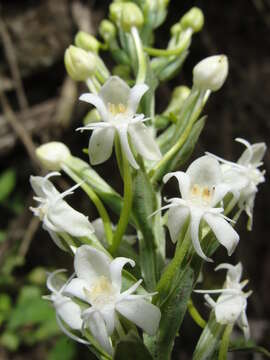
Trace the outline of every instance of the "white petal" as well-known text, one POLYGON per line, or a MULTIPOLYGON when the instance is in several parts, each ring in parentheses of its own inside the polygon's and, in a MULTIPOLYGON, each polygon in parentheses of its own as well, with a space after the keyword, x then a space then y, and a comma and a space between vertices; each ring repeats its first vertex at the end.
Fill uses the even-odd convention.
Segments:
POLYGON ((168 212, 168 220, 167 224, 172 242, 174 243, 178 240, 179 234, 189 215, 189 209, 186 207, 179 206, 171 208, 170 208, 168 212))
POLYGON ((111 277, 110 277, 113 284, 117 289, 121 290, 122 280, 122 270, 125 265, 125 264, 129 263, 133 268, 135 266, 135 262, 131 259, 123 257, 117 257, 111 262, 110 267, 110 273, 111 277))
POLYGON ((190 185, 190 180, 189 176, 186 173, 179 171, 175 172, 173 172, 166 174, 163 178, 163 182, 165 183, 171 179, 174 175, 176 177, 178 181, 179 187, 180 192, 183 199, 187 199, 189 196, 190 189, 191 183, 190 185))
POLYGON ((149 88, 146 84, 138 84, 131 88, 130 93, 130 97, 128 103, 128 107, 131 112, 131 113, 135 114, 139 104, 142 97, 149 88))
POLYGON ((267 148, 265 143, 258 143, 251 145, 250 143, 243 139, 238 138, 236 141, 240 142, 246 146, 247 148, 240 157, 237 162, 238 163, 242 165, 246 165, 250 164, 255 165, 259 164, 264 156, 266 149, 267 148))
POLYGON ((142 329, 145 332, 150 335, 154 335, 158 328, 161 316, 161 313, 158 307, 142 299, 131 300, 125 299, 116 304, 116 310, 122 315, 142 329))
POLYGON ((204 217, 205 220, 211 228, 217 239, 227 250, 228 251, 228 255, 231 255, 234 251, 239 241, 239 236, 237 233, 229 223, 219 215, 209 214, 205 214, 204 217))
POLYGON ((90 162, 93 166, 94 165, 100 164, 108 160, 112 153, 113 144, 115 132, 115 129, 112 127, 107 127, 105 128, 95 129, 92 134, 89 141, 89 154, 90 162))
POLYGON ((242 275, 243 268, 241 262, 238 263, 238 264, 234 266, 234 265, 227 263, 223 263, 219 265, 215 268, 215 271, 226 269, 227 271, 227 277, 229 277, 230 281, 235 283, 239 283, 241 279, 242 275))
POLYGON ((238 295, 223 294, 218 298, 215 309, 216 320, 221 324, 230 324, 235 322, 239 317, 242 311, 245 307, 246 301, 243 297, 244 296, 238 295))
POLYGON ((53 224, 55 226, 59 229, 59 232, 66 232, 71 235, 78 237, 88 236, 95 231, 94 230, 91 224, 86 216, 77 211, 67 204, 64 200, 60 199, 54 203, 49 207, 47 215, 49 219, 53 224))
POLYGON ((104 350, 109 354, 112 355, 113 351, 111 343, 108 335, 107 330, 104 319, 103 318, 101 314, 97 311, 93 311, 89 316, 86 322, 86 326, 89 328, 93 336, 104 350))
MULTIPOLYGON (((244 174, 240 172, 236 169, 232 167, 233 168, 226 169, 223 174, 223 182, 227 184, 230 188, 231 190, 235 190, 240 191, 245 188, 248 184, 249 183, 249 179, 244 174)), ((224 168, 225 169, 224 165, 221 165, 222 169, 224 168)))
POLYGON ((111 76, 102 87, 100 92, 99 95, 107 107, 107 103, 119 105, 117 104, 122 104, 127 107, 129 101, 130 95, 130 89, 128 85, 120 78, 117 76, 111 76))
POLYGON ((150 129, 142 123, 140 122, 136 122, 138 123, 131 124, 129 125, 128 130, 129 133, 133 144, 138 153, 142 155, 144 157, 149 160, 159 160, 161 157, 161 153, 159 148, 151 133, 150 129))
POLYGON ((99 95, 97 95, 89 93, 85 93, 80 96, 79 100, 87 102, 91 104, 96 107, 103 121, 107 121, 109 116, 108 113, 107 109, 103 101, 99 95))
POLYGON ((86 302, 88 302, 87 298, 86 297, 84 289, 88 289, 89 288, 89 284, 86 280, 78 278, 74 278, 76 279, 72 279, 65 287, 63 293, 68 296, 72 297, 76 297, 86 302))
POLYGON ((98 250, 91 246, 87 245, 83 245, 79 247, 75 255, 74 261, 74 265, 75 271, 78 277, 87 281, 88 285, 91 286, 91 283, 101 276, 105 276, 106 278, 110 279, 110 273, 109 268, 111 260, 106 254, 99 250, 98 250))
MULTIPOLYGON (((30 183, 32 187, 35 192, 39 197, 44 198, 48 197, 48 195, 52 197, 58 195, 59 193, 52 183, 53 182, 49 181, 46 177, 35 176, 31 176, 30 179, 30 183)), ((49 175, 53 174, 52 172, 51 174, 47 174, 49 175)))
POLYGON ((81 329, 82 325, 81 312, 80 306, 67 297, 60 295, 56 295, 55 299, 54 300, 54 305, 59 316, 70 328, 77 330, 81 329))
POLYGON ((95 234, 98 239, 98 240, 102 242, 102 244, 106 244, 107 243, 106 238, 104 226, 103 221, 101 218, 98 218, 93 221, 92 220, 92 225, 94 229, 95 234))
POLYGON ((104 306, 100 311, 103 318, 104 319, 108 335, 111 336, 114 330, 115 326, 115 311, 114 307, 110 306, 104 306))
POLYGON ((48 275, 46 283, 47 288, 52 292, 54 293, 60 291, 60 290, 66 282, 66 279, 60 275, 59 274, 68 271, 64 269, 58 269, 60 270, 56 270, 48 275))
POLYGON ((201 219, 203 215, 203 213, 199 210, 195 209, 191 209, 190 214, 191 218, 190 223, 190 232, 193 245, 195 250, 197 254, 205 260, 205 261, 212 262, 212 259, 208 258, 203 252, 200 244, 199 235, 199 227, 201 219))
POLYGON ((127 125, 123 125, 123 126, 117 128, 119 134, 122 150, 130 164, 130 165, 136 169, 140 168, 139 167, 136 161, 130 148, 129 142, 128 140, 127 125))
POLYGON ((237 322, 239 327, 241 328, 244 333, 245 338, 247 341, 250 337, 250 330, 248 321, 247 316, 245 310, 243 310, 237 322))
POLYGON ((224 183, 216 186, 215 187, 212 199, 211 200, 211 204, 213 207, 219 203, 225 196, 231 190, 229 185, 224 183))
POLYGON ((191 185, 196 184, 200 186, 204 186, 211 187, 221 182, 222 175, 220 166, 217 160, 210 156, 206 155, 195 160, 187 169, 186 174, 190 176, 191 185))

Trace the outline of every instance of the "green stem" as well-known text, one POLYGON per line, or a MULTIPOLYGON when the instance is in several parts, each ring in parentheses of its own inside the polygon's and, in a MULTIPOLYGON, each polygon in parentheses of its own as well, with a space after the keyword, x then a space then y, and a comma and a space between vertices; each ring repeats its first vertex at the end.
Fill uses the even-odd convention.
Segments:
POLYGON ((95 205, 102 220, 103 221, 106 238, 109 245, 112 245, 113 235, 110 218, 106 210, 101 201, 94 191, 91 189, 89 185, 84 182, 82 182, 83 180, 70 169, 66 166, 62 164, 62 168, 65 173, 77 183, 81 183, 81 187, 86 193, 94 204, 95 205))
POLYGON ((228 324, 230 325, 227 325, 223 334, 219 351, 218 360, 225 360, 227 359, 227 355, 229 346, 230 338, 233 327, 233 324, 228 324))
POLYGON ((132 27, 131 32, 132 37, 135 45, 137 57, 138 65, 137 75, 136 80, 136 84, 144 83, 145 82, 146 74, 146 70, 147 66, 146 65, 146 61, 142 43, 140 38, 138 30, 136 27, 132 27))
POLYGON ((130 166, 126 157, 123 151, 122 152, 123 177, 124 185, 123 206, 121 212, 120 217, 114 236, 112 244, 110 248, 110 253, 114 254, 118 248, 120 244, 125 231, 128 224, 132 206, 132 178, 130 170, 130 166))
POLYGON ((191 299, 188 302, 188 310, 190 315, 197 325, 203 328, 206 326, 206 322, 201 316, 195 307, 191 299))
POLYGON ((178 269, 181 265, 186 254, 189 248, 191 242, 190 235, 190 229, 188 225, 188 228, 185 234, 183 241, 178 240, 176 250, 173 258, 163 273, 157 285, 156 290, 157 292, 161 292, 169 287, 178 269))

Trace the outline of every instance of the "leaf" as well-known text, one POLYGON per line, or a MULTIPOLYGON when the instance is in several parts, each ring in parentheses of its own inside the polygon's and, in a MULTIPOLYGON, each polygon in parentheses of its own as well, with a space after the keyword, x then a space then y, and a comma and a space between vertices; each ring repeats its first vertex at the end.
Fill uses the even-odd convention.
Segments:
POLYGON ((251 340, 246 341, 245 339, 241 339, 236 341, 231 342, 229 347, 229 351, 233 352, 236 351, 257 352, 263 354, 265 357, 270 358, 270 351, 265 348, 261 346, 257 346, 256 343, 252 340, 251 340))
POLYGON ((161 360, 167 360, 171 359, 171 354, 174 344, 175 338, 177 335, 187 309, 187 304, 191 294, 194 277, 192 269, 188 268, 185 270, 179 268, 179 272, 176 275, 176 286, 167 300, 161 307, 162 317, 161 316, 160 327, 156 336, 151 337, 145 334, 145 342, 154 359, 161 360))
POLYGON ((113 360, 153 360, 153 359, 150 353, 145 346, 139 337, 134 334, 136 333, 131 332, 126 336, 117 344, 113 360))
POLYGON ((61 337, 56 343, 52 350, 50 351, 48 355, 47 360, 61 360, 65 359, 66 360, 70 360, 75 359, 76 355, 76 346, 74 342, 65 337, 61 337))
POLYGON ((18 336, 11 332, 7 331, 3 333, 0 338, 0 344, 4 347, 8 349, 10 351, 15 351, 18 349, 20 341, 18 336))
POLYGON ((1 173, 0 178, 0 203, 1 203, 8 198, 8 197, 14 189, 16 184, 16 174, 14 169, 10 168, 1 173))
POLYGON ((134 190, 133 199, 133 210, 139 230, 138 238, 139 236, 140 258, 140 262, 142 274, 148 290, 153 290, 155 287, 157 278, 156 259, 155 252, 156 254, 156 249, 155 238, 153 228, 153 217, 150 217, 156 209, 156 201, 154 192, 152 186, 147 177, 142 171, 138 171, 133 181, 134 190))

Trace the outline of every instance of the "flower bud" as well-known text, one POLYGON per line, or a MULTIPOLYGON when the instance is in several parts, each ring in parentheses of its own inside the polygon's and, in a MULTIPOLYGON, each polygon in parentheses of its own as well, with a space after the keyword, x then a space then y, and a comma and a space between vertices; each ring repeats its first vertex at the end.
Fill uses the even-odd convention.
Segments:
POLYGON ((119 76, 121 78, 125 80, 131 79, 130 68, 128 65, 124 65, 120 64, 114 67, 112 71, 113 73, 113 75, 119 76))
POLYGON ((71 155, 70 151, 66 145, 60 142, 50 142, 39 146, 36 150, 36 154, 42 165, 48 170, 53 171, 57 171, 61 169, 61 163, 68 159, 71 155))
POLYGON ((173 91, 171 100, 167 108, 164 113, 164 115, 169 115, 172 111, 172 113, 176 113, 180 111, 184 102, 187 98, 189 95, 191 90, 186 86, 177 86, 173 91))
POLYGON ((228 73, 228 58, 224 55, 216 55, 214 56, 208 57, 199 62, 193 69, 193 83, 195 87, 201 90, 206 90, 208 89, 212 91, 216 91, 220 89, 224 83, 227 77, 228 73))
POLYGON ((112 3, 110 6, 110 15, 112 19, 116 24, 120 25, 123 29, 123 30, 128 32, 133 26, 138 28, 142 26, 144 21, 144 18, 142 12, 138 6, 134 3, 130 2, 126 2, 124 3, 112 3))
POLYGON ((99 33, 104 40, 105 42, 109 42, 110 40, 111 39, 116 37, 116 28, 114 24, 108 20, 104 19, 106 20, 102 20, 99 26, 99 33))
POLYGON ((170 30, 172 36, 176 36, 176 35, 180 34, 183 29, 180 23, 177 23, 173 25, 170 30))
POLYGON ((101 119, 101 117, 98 111, 94 108, 95 109, 90 110, 84 118, 83 120, 83 124, 86 126, 87 124, 95 122, 99 122, 101 119))
POLYGON ((64 60, 67 72, 73 80, 80 81, 84 81, 92 75, 94 74, 96 67, 96 56, 92 53, 86 51, 80 48, 71 45, 65 52, 64 60))
POLYGON ((96 53, 98 52, 101 44, 100 43, 95 37, 90 34, 87 33, 82 31, 79 31, 76 36, 75 39, 75 45, 78 47, 83 49, 87 51, 92 51, 96 53))
POLYGON ((197 32, 201 30, 204 24, 204 16, 202 12, 199 8, 195 7, 193 7, 182 17, 180 22, 181 26, 185 29, 188 28, 192 28, 193 30, 193 32, 197 32))

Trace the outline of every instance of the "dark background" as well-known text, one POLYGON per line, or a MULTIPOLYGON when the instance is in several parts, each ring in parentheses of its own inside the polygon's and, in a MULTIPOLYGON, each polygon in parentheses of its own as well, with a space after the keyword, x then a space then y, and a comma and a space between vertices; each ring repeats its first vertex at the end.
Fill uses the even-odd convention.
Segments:
MULTIPOLYGON (((270 124, 269 120, 270 106, 269 100, 270 88, 270 1, 266 0, 195 1, 171 0, 167 21, 157 32, 156 47, 165 47, 170 35, 169 29, 188 9, 195 5, 201 8, 205 15, 205 25, 202 31, 194 37, 191 48, 191 52, 180 75, 166 85, 162 85, 157 94, 157 111, 163 110, 173 87, 182 84, 192 86, 192 69, 196 63, 206 56, 222 53, 228 55, 230 66, 229 77, 221 90, 212 95, 205 111, 208 116, 207 124, 196 148, 194 157, 209 151, 231 160, 236 160, 242 151, 242 146, 234 142, 234 138, 243 137, 252 143, 260 141, 269 142, 270 124)), ((110 1, 79 1, 53 0, 35 1, 0 1, 1 9, 1 18, 12 40, 12 45, 28 103, 18 103, 16 96, 17 83, 12 75, 3 46, 3 32, 0 38, 0 90, 6 94, 19 122, 27 131, 35 145, 51 140, 60 139, 69 145, 73 153, 81 155, 81 148, 87 146, 87 136, 79 136, 74 132, 88 108, 77 102, 78 95, 86 88, 67 79, 63 63, 63 55, 67 46, 73 42, 74 35, 79 28, 95 33, 99 22, 106 13, 110 1)), ((252 337, 262 344, 269 347, 270 329, 270 253, 269 230, 270 226, 269 211, 270 191, 266 181, 260 188, 256 199, 253 232, 247 232, 245 228, 246 217, 242 217, 239 228, 241 240, 232 261, 242 261, 245 271, 245 277, 250 278, 249 288, 255 291, 249 301, 248 313, 251 326, 252 337)), ((24 274, 36 266, 55 267, 66 266, 66 259, 45 234, 32 221, 31 215, 27 209, 16 216, 6 209, 0 207, 1 213, 0 221, 1 227, 8 227, 8 238, 0 247, 0 261, 4 259, 11 247, 16 243, 25 241, 25 232, 32 223, 33 230, 24 250, 26 260, 25 264, 16 270, 16 275, 23 282, 24 274)), ((31 191, 28 181, 29 175, 35 172, 35 167, 18 137, 1 113, 0 118, 0 152, 1 170, 12 166, 17 172, 17 191, 23 199, 26 209, 31 203, 31 191)), ((199 334, 198 329, 187 316, 175 350, 175 359, 190 359, 190 353, 199 334)), ((3 350, 0 354, 0 359, 44 359, 36 346, 33 350, 26 348, 14 354, 10 354, 3 350)), ((117 186, 117 178, 112 175, 117 167, 112 160, 106 166, 97 168, 117 186)), ((88 206, 82 193, 78 192, 76 199, 71 199, 78 210, 88 206)), ((270 167, 270 155, 268 151, 264 159, 267 179, 270 167)), ((251 355, 239 355, 234 358, 241 359, 256 359, 251 355)), ((224 250, 218 250, 217 259, 224 260, 224 250)), ((90 219, 95 217, 94 210, 90 208, 90 219)), ((203 303, 198 296, 194 296, 195 302, 203 303)), ((205 271, 213 271, 213 266, 205 271)), ((67 185, 64 180, 63 187, 67 185)))

